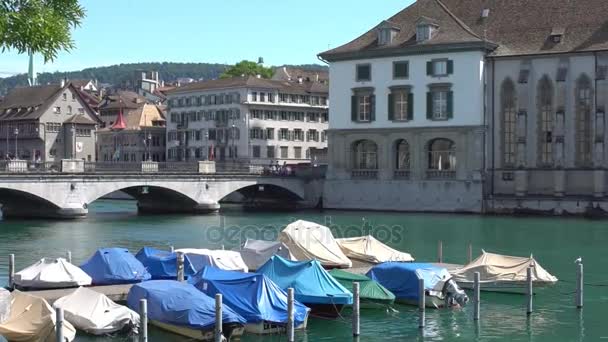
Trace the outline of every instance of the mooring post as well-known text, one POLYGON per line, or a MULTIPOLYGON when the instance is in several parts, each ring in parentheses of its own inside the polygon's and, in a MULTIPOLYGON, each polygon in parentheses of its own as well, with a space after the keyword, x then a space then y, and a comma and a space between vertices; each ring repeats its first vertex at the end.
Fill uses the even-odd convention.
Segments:
POLYGON ((177 281, 179 282, 183 282, 185 278, 184 271, 184 254, 180 252, 178 252, 177 255, 177 281))
POLYGON ((472 249, 473 251, 472 243, 469 243, 468 246, 468 263, 471 263, 472 261, 473 256, 472 255, 472 249))
POLYGON ((288 309, 287 332, 287 338, 288 342, 294 342, 295 340, 294 311, 294 289, 292 288, 288 288, 288 309))
POLYGON ((11 290, 15 289, 14 288, 15 265, 15 256, 14 254, 10 254, 9 257, 9 263, 8 268, 9 266, 8 275, 9 279, 8 280, 8 285, 11 290))
POLYGON ((533 311, 533 288, 532 271, 532 267, 528 267, 527 270, 527 315, 530 315, 533 311))
POLYGON ((581 308, 583 307, 584 291, 584 283, 583 266, 582 261, 577 263, 577 273, 576 280, 577 278, 576 291, 576 296, 575 300, 576 306, 577 308, 581 308))
POLYGON ((170 246, 170 252, 173 253, 175 252, 175 250, 174 246, 170 246))
POLYGON ((439 240, 438 243, 438 263, 443 263, 443 245, 441 240, 439 240))
POLYGON ((425 310, 426 306, 425 301, 425 292, 424 279, 419 277, 418 281, 419 293, 418 291, 419 299, 419 328, 424 328, 425 324, 425 310))
POLYGON ((221 250, 225 250, 225 247, 222 243, 221 248, 221 250))
POLYGON ((474 275, 474 317, 473 317, 476 321, 480 319, 480 272, 475 272, 474 275))
POLYGON ((215 342, 222 342, 223 335, 222 322, 223 321, 222 316, 222 294, 217 293, 215 297, 215 342))
POLYGON ((360 282, 353 282, 353 312, 352 331, 354 337, 358 337, 360 334, 360 282))
POLYGON ((59 342, 65 342, 64 336, 63 334, 64 316, 64 312, 62 308, 56 308, 56 320, 55 324, 56 324, 55 328, 56 332, 56 341, 59 342))
POLYGON ((68 263, 72 263, 72 255, 71 251, 68 250, 66 253, 66 259, 68 263))
POLYGON ((141 299, 140 302, 140 308, 139 312, 140 318, 139 342, 147 342, 148 340, 148 330, 147 301, 146 299, 141 299))

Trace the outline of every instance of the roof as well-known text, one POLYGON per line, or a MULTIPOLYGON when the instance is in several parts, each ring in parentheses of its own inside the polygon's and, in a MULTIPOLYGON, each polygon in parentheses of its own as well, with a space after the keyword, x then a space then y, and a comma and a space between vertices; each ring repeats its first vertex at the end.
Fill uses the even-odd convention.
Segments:
POLYGON ((100 110, 109 109, 131 108, 133 109, 141 107, 146 103, 146 98, 134 92, 130 91, 118 91, 117 93, 113 94, 106 95, 101 102, 99 106, 100 110))
POLYGON ((271 80, 249 76, 247 77, 237 77, 196 82, 190 83, 166 92, 167 96, 185 92, 221 89, 250 88, 260 88, 281 90, 292 93, 328 93, 328 85, 315 82, 302 82, 302 83, 279 80, 271 80))
POLYGON ((503 1, 481 0, 419 0, 387 20, 399 30, 392 45, 378 46, 377 26, 350 42, 336 48, 320 53, 321 57, 330 61, 343 59, 373 57, 401 53, 401 54, 438 49, 445 51, 450 48, 467 49, 489 48, 494 56, 506 56, 608 50, 608 22, 604 14, 608 12, 608 1, 602 0, 575 1, 571 0, 515 0, 503 1), (435 23, 438 27, 431 40, 417 42, 415 35, 416 23, 420 20, 435 23), (564 31, 564 36, 558 44, 550 39, 551 33, 564 31), (489 16, 483 19, 481 15, 484 9, 489 10, 489 16))
POLYGON ((96 123, 82 114, 75 114, 77 115, 73 115, 64 121, 64 123, 76 124, 95 125, 96 123))
POLYGON ((136 130, 143 130, 144 128, 157 127, 162 128, 162 126, 155 126, 153 122, 164 122, 166 121, 157 105, 149 104, 144 104, 141 106, 133 109, 125 108, 122 112, 122 122, 121 124, 117 117, 113 126, 100 129, 100 131, 107 131, 119 129, 136 130))
POLYGON ((273 80, 296 81, 301 77, 304 81, 313 82, 327 82, 329 79, 329 74, 328 70, 318 70, 306 69, 291 67, 284 66, 275 68, 275 71, 273 76, 273 80))

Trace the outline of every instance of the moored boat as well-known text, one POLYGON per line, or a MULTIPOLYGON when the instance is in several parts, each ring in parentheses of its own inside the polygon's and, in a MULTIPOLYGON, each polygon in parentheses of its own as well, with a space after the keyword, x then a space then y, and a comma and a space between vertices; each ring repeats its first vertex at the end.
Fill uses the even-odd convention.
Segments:
POLYGON ((364 275, 356 274, 339 269, 333 269, 328 273, 347 289, 352 289, 354 281, 359 283, 360 305, 361 308, 385 308, 394 304, 396 298, 394 294, 377 282, 364 275))
POLYGON ((133 256, 127 249, 121 248, 104 248, 96 251, 92 257, 80 266, 82 270, 86 272, 92 279, 92 285, 109 285, 137 283, 143 281, 150 280, 151 276, 142 263, 133 256))
POLYGON ((372 264, 377 264, 387 262, 413 262, 414 258, 408 253, 402 252, 392 248, 381 242, 371 235, 358 237, 335 239, 344 254, 349 258, 372 264))
POLYGON ((201 271, 205 266, 210 266, 225 270, 248 272, 249 269, 243 260, 240 253, 236 251, 224 250, 194 249, 192 248, 177 249, 176 252, 180 252, 189 258, 189 260, 195 271, 201 271))
POLYGON ((249 271, 255 271, 270 259, 274 255, 278 255, 289 260, 296 260, 291 254, 288 247, 283 243, 279 241, 267 241, 263 240, 247 239, 240 249, 239 252, 243 260, 249 268, 249 271))
MULTIPOLYGON (((167 280, 169 279, 176 280, 177 276, 177 253, 173 252, 165 251, 149 247, 143 247, 135 256, 146 268, 151 275, 152 279, 157 280, 167 280)), ((186 278, 195 274, 196 272, 192 265, 188 256, 184 254, 184 275, 186 278)))
POLYGON ((91 277, 78 267, 73 265, 63 258, 54 259, 44 258, 32 265, 16 273, 15 274, 14 283, 16 288, 26 290, 55 289, 66 288, 90 285, 92 281, 91 277))

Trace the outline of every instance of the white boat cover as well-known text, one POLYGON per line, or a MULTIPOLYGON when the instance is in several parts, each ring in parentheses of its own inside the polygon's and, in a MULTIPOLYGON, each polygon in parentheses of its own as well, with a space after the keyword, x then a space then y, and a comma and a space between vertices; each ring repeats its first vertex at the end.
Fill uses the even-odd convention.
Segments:
POLYGON ((240 250, 240 253, 242 258, 250 270, 256 270, 264 264, 274 255, 278 255, 287 260, 296 260, 291 254, 288 247, 284 243, 277 241, 267 241, 263 240, 247 239, 240 250))
POLYGON ((527 268, 532 266, 532 277, 534 282, 545 282, 552 283, 557 282, 557 278, 549 273, 543 268, 538 263, 531 255, 529 258, 502 255, 498 254, 488 253, 482 250, 482 254, 475 260, 452 273, 453 279, 457 282, 473 282, 475 272, 480 272, 480 282, 521 282, 527 280, 527 268))
POLYGON ((76 328, 95 335, 101 335, 119 331, 126 327, 134 327, 135 329, 139 326, 140 320, 139 314, 122 305, 117 304, 111 300, 105 295, 89 289, 81 287, 77 289, 72 293, 57 300, 53 306, 56 308, 64 308, 65 319, 75 326, 76 328))
POLYGON ((331 267, 348 268, 352 267, 352 263, 342 251, 329 228, 315 223, 302 220, 299 220, 288 225, 279 235, 279 241, 285 244, 297 261, 305 261, 315 259, 319 261, 324 267, 331 267))
MULTIPOLYGON (((37 297, 16 290, 11 293, 12 303, 10 315, 7 321, 0 324, 0 335, 4 336, 8 341, 23 342, 56 342, 55 321, 55 312, 51 307, 44 299, 37 297)), ((74 340, 76 332, 74 328, 68 321, 64 321, 63 328, 63 334, 66 340, 69 342, 74 340)))
POLYGON ((242 258, 240 253, 236 251, 224 250, 194 249, 187 248, 185 249, 179 249, 175 251, 187 255, 192 265, 197 272, 206 266, 210 266, 225 270, 248 272, 248 268, 242 258))
POLYGON ((7 320, 8 319, 10 315, 11 301, 11 293, 7 290, 3 288, 0 288, 0 324, 7 320))
POLYGON ((53 259, 43 258, 34 264, 15 274, 14 283, 21 288, 34 288, 39 289, 62 288, 90 285, 93 279, 78 267, 68 262, 64 258, 53 259))
POLYGON ((411 262, 415 260, 409 253, 401 252, 390 247, 381 242, 372 236, 368 235, 359 237, 336 239, 337 242, 341 249, 347 257, 375 264, 386 262, 411 262))

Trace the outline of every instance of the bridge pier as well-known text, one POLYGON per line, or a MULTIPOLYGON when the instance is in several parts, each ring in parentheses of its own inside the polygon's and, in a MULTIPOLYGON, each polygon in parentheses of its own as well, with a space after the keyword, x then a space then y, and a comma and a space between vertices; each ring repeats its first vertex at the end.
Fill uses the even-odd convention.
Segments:
POLYGON ((27 206, 11 205, 2 205, 2 218, 34 218, 57 219, 73 219, 84 218, 88 213, 88 209, 80 207, 66 208, 60 208, 48 206, 35 206, 37 207, 27 206))

